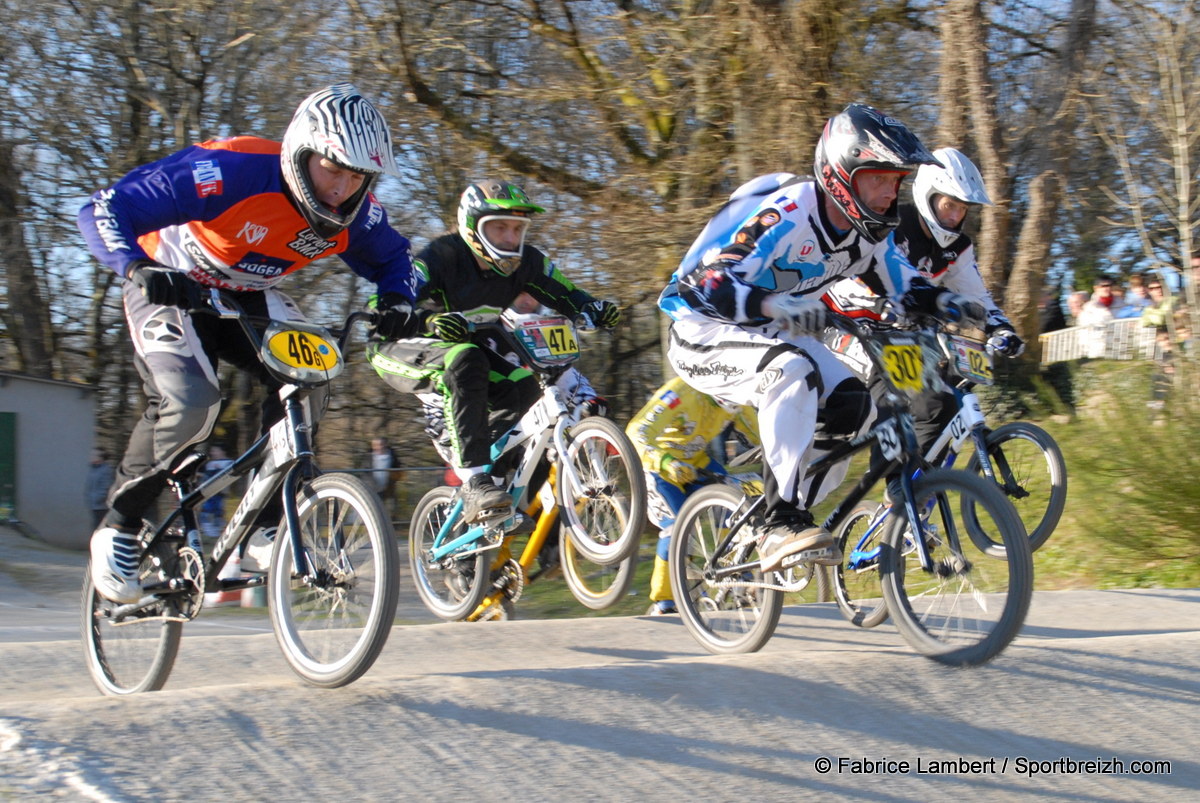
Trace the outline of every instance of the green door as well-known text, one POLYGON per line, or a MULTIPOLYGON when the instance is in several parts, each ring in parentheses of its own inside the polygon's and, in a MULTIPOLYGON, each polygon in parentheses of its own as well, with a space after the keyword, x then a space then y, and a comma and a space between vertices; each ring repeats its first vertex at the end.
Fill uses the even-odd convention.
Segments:
POLYGON ((16 501, 16 412, 0 412, 0 521, 17 518, 16 501))

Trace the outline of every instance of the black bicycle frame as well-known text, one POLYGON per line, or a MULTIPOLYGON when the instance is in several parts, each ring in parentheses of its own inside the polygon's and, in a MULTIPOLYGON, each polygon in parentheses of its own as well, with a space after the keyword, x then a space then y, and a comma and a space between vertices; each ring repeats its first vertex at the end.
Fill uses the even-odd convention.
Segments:
MULTIPOLYGON (((815 475, 867 448, 874 442, 881 439, 881 432, 896 428, 903 444, 901 459, 880 462, 869 469, 822 523, 825 529, 832 532, 878 482, 897 465, 901 466, 900 481, 905 501, 906 514, 914 532, 919 532, 920 519, 913 500, 912 478, 916 471, 926 467, 919 451, 911 414, 905 407, 881 408, 879 421, 869 431, 850 440, 841 442, 825 455, 809 464, 805 472, 805 478, 815 475)), ((756 563, 745 563, 716 569, 712 562, 718 557, 724 555, 737 533, 765 502, 765 496, 759 496, 744 513, 737 518, 720 544, 713 552, 705 568, 705 574, 717 578, 738 574, 754 567, 756 563)), ((927 551, 922 539, 917 539, 923 567, 929 563, 927 551)), ((771 470, 770 465, 764 465, 764 470, 771 470)))

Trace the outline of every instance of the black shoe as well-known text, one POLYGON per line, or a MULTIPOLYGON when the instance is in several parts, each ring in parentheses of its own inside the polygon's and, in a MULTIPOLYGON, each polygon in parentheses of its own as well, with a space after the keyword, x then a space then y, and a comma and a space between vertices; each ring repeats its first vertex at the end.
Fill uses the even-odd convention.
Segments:
POLYGON ((513 503, 510 494, 496 485, 488 473, 475 474, 463 485, 460 493, 464 505, 463 512, 466 523, 472 523, 482 519, 507 518, 511 516, 513 503))

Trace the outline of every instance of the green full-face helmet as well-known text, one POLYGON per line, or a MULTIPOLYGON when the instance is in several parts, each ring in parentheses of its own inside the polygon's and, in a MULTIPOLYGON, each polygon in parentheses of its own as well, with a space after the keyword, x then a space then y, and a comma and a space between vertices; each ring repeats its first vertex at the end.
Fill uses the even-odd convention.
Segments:
POLYGON ((506 276, 512 274, 520 264, 526 231, 532 215, 546 210, 533 204, 522 188, 514 183, 489 179, 472 184, 462 193, 457 215, 458 231, 473 253, 498 273, 506 276), (490 241, 484 231, 484 223, 494 219, 516 220, 523 224, 520 241, 515 251, 502 250, 490 241))

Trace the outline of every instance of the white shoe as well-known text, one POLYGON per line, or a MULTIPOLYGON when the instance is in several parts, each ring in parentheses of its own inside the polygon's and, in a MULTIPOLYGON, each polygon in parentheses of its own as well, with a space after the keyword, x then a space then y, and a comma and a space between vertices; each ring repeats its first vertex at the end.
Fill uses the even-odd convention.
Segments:
POLYGON ((781 568, 785 558, 795 555, 800 556, 788 563, 810 562, 828 565, 836 565, 841 562, 841 555, 831 534, 821 527, 795 521, 783 523, 767 528, 766 534, 759 546, 760 567, 763 572, 770 572, 781 568))
POLYGON ((123 532, 107 525, 94 532, 90 541, 91 569, 91 578, 96 590, 102 597, 117 603, 135 603, 142 597, 142 591, 138 573, 140 543, 136 535, 123 532))
POLYGON ((242 571, 253 573, 267 573, 271 564, 276 528, 270 527, 260 527, 250 536, 243 553, 240 566, 242 571))

